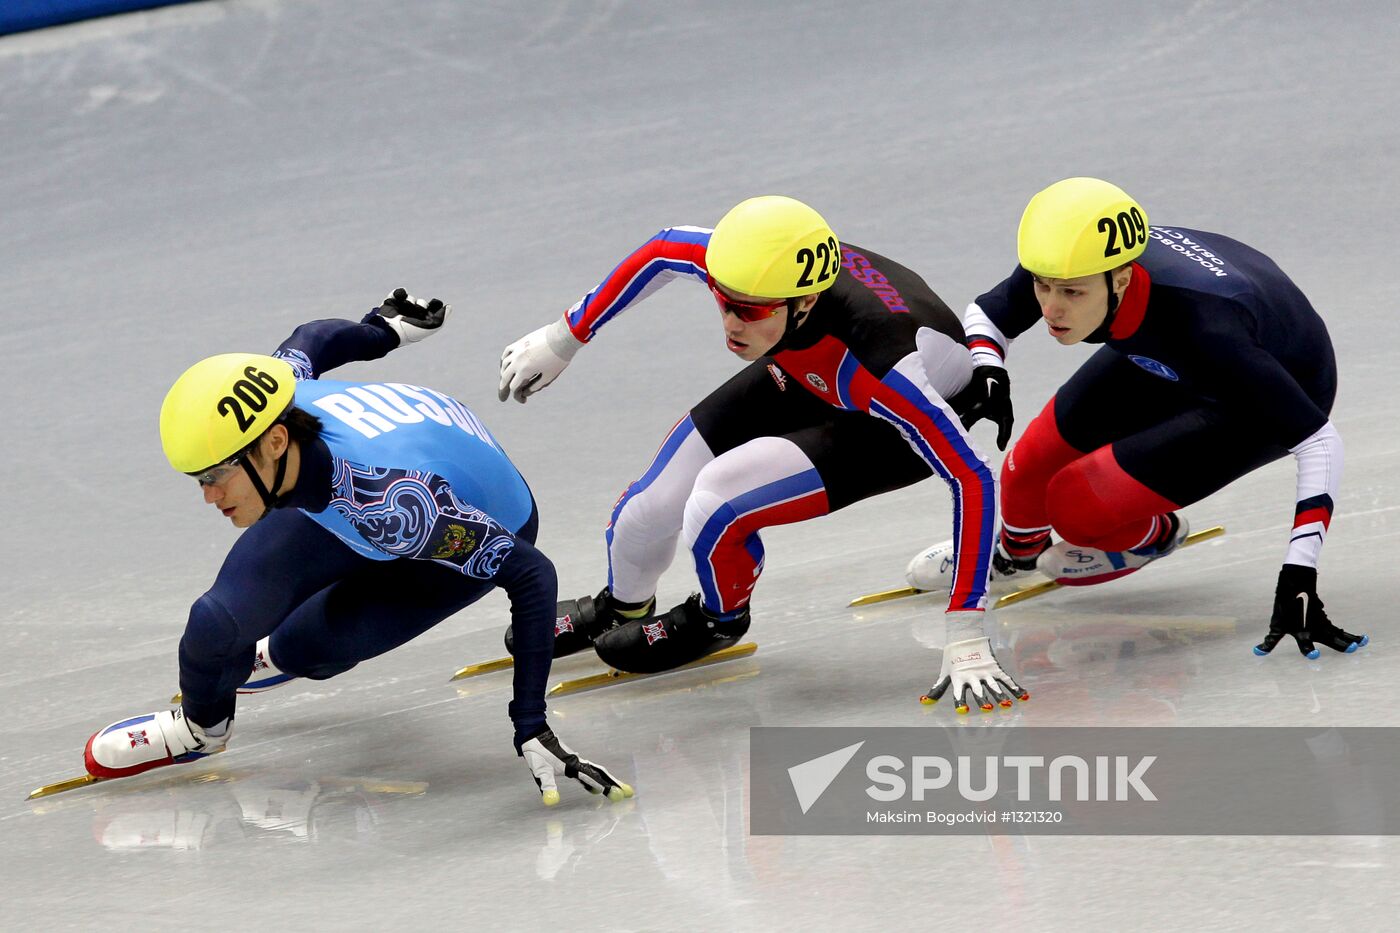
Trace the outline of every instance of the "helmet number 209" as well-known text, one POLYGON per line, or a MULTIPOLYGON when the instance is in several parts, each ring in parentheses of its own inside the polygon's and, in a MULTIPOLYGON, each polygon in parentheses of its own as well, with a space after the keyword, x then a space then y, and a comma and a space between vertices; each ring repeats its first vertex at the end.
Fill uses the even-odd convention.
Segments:
POLYGON ((253 417, 245 411, 245 407, 254 414, 264 410, 268 402, 268 393, 275 393, 279 387, 274 377, 250 365, 244 369, 244 378, 237 380, 231 388, 231 394, 222 397, 217 404, 217 411, 225 417, 233 415, 241 432, 246 433, 253 427, 254 421, 253 417))
POLYGON ((840 249, 834 237, 828 237, 826 241, 817 245, 815 251, 805 246, 796 252, 796 262, 803 267, 801 274, 795 283, 796 287, 808 287, 814 284, 812 276, 816 264, 819 260, 821 264, 815 282, 825 282, 837 273, 840 263, 840 249))
POLYGON ((1097 227, 1098 231, 1107 235, 1103 254, 1105 258, 1120 254, 1123 249, 1132 249, 1147 239, 1147 228, 1143 215, 1136 206, 1127 211, 1120 211, 1115 217, 1100 217, 1097 227), (1123 243, 1122 247, 1117 246, 1120 233, 1123 243))

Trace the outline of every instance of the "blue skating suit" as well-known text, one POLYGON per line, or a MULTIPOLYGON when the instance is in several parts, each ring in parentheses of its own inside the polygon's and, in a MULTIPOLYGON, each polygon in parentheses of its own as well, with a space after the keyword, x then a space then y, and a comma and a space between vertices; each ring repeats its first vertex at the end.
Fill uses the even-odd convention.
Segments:
POLYGON ((303 512, 362 555, 378 561, 404 557, 438 560, 478 579, 490 579, 513 546, 514 535, 530 517, 534 505, 526 483, 476 416, 454 399, 430 389, 398 383, 359 384, 330 381, 302 381, 297 387, 294 405, 322 418, 322 436, 331 457, 330 496, 327 509, 303 512))
POLYGON ((292 365, 299 380, 293 405, 321 419, 321 438, 301 447, 297 483, 268 516, 245 531, 231 550, 212 589, 195 603, 181 648, 181 681, 186 715, 199 724, 214 724, 232 715, 235 689, 248 677, 257 640, 271 633, 270 651, 277 668, 296 676, 326 678, 404 643, 498 586, 509 595, 516 644, 515 695, 510 707, 517 744, 544 724, 544 688, 550 665, 557 583, 553 566, 533 545, 538 521, 529 487, 481 421, 463 404, 433 389, 401 383, 352 383, 318 379, 320 373, 345 362, 378 358, 397 345, 398 337, 373 313, 360 322, 320 321, 301 326, 274 354, 292 365))

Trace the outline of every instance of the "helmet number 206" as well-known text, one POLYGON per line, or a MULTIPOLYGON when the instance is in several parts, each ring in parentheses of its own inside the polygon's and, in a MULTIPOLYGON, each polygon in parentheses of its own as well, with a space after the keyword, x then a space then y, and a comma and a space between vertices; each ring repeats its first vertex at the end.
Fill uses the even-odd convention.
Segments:
POLYGON ((1147 228, 1143 215, 1136 206, 1127 211, 1120 211, 1115 218, 1109 217, 1100 217, 1097 227, 1099 232, 1108 234, 1103 254, 1105 258, 1120 254, 1123 249, 1132 249, 1147 240, 1147 228), (1121 233, 1123 245, 1120 249, 1117 240, 1121 233))
POLYGON ((828 237, 826 241, 817 245, 815 249, 804 247, 797 251, 796 262, 804 268, 796 283, 796 287, 808 287, 814 284, 812 276, 816 262, 820 261, 821 265, 816 282, 825 282, 837 273, 840 263, 840 249, 834 237, 828 237))
POLYGON ((235 417, 239 430, 245 433, 253 427, 254 421, 253 416, 244 411, 245 407, 255 414, 264 410, 267 406, 269 393, 274 393, 280 388, 274 377, 250 365, 244 369, 244 376, 233 384, 230 395, 222 396, 217 405, 217 411, 226 418, 231 414, 235 417))

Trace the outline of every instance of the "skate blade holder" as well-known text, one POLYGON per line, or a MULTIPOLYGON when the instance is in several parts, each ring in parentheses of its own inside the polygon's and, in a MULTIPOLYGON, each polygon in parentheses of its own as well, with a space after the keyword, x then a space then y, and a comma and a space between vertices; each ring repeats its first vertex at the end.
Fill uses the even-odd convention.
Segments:
POLYGON ((631 680, 655 678, 724 662, 742 659, 753 655, 758 649, 757 642, 746 642, 727 647, 697 660, 668 670, 654 673, 631 673, 611 669, 607 671, 581 678, 559 682, 548 690, 546 696, 553 697, 579 692, 631 680))
MULTIPOLYGON (((1062 588, 1063 585, 1055 581, 1046 579, 1023 587, 1000 597, 990 608, 999 610, 1043 594, 1062 588)), ((947 591, 922 590, 907 586, 860 596, 848 603, 848 608, 866 606, 888 601, 897 600, 922 594, 947 591)), ((1181 547, 1187 547, 1222 536, 1226 533, 1225 526, 1217 525, 1189 534, 1182 543, 1181 547)))

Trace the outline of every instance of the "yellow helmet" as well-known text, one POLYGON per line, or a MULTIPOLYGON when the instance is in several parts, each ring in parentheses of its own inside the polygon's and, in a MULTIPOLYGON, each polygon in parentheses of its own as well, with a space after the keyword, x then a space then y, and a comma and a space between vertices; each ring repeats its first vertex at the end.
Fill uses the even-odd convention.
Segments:
POLYGON ((1108 271, 1125 264, 1141 255, 1146 248, 1149 229, 1147 216, 1143 208, 1120 188, 1101 179, 1076 177, 1060 181, 1040 191, 1029 202, 1021 219, 1018 232, 1018 253, 1020 264, 1033 274, 1052 279, 1071 279, 1108 271))
POLYGON ((292 367, 283 360, 258 354, 230 353, 206 358, 187 369, 167 393, 160 411, 160 434, 165 455, 175 469, 191 475, 229 460, 249 446, 281 417, 293 400, 296 382, 292 367))
POLYGON ((788 298, 817 293, 833 285, 840 267, 840 245, 835 235, 821 215, 802 202, 784 196, 762 196, 745 200, 728 212, 715 227, 708 246, 706 260, 710 275, 717 282, 738 293, 765 298, 788 298))

